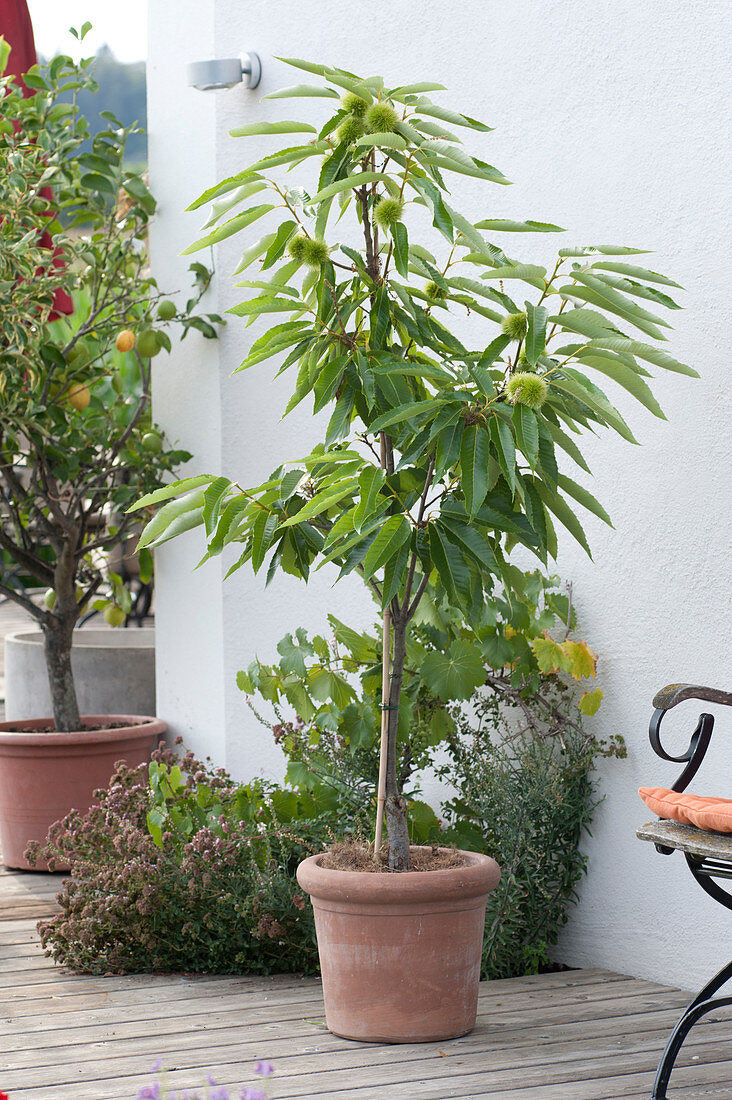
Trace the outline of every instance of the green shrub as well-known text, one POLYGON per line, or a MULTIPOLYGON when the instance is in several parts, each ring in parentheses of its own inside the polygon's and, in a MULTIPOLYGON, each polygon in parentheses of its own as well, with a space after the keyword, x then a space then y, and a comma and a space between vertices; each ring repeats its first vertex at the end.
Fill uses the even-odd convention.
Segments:
POLYGON ((300 860, 326 844, 327 819, 314 813, 306 798, 261 783, 237 784, 221 769, 214 770, 189 753, 180 759, 167 749, 155 752, 148 784, 144 766, 133 771, 119 765, 108 788, 98 792, 99 804, 83 815, 75 811, 53 826, 45 845, 28 853, 71 866, 71 878, 65 881, 60 895, 61 913, 39 924, 42 945, 57 962, 78 971, 100 974, 169 971, 266 974, 283 971, 315 972, 318 963, 311 908, 295 884, 295 869, 300 860))

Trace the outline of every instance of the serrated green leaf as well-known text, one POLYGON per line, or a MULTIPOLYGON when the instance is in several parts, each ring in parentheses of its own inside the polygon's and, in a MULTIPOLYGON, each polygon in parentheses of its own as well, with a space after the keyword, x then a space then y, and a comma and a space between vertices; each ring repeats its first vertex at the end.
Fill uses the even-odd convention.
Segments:
POLYGON ((633 395, 640 403, 656 416, 661 419, 667 419, 649 387, 642 377, 620 359, 611 360, 593 355, 591 349, 586 349, 578 353, 578 360, 583 367, 589 366, 610 378, 633 395))
POLYGON ((432 116, 455 125, 467 127, 480 132, 492 132, 492 128, 466 115, 460 114, 432 103, 427 99, 420 98, 414 107, 416 113, 432 116))
POLYGON ((638 278, 647 281, 681 289, 681 285, 666 277, 658 273, 637 266, 607 261, 598 261, 591 265, 593 269, 597 268, 611 271, 634 278, 638 278))
POLYGON ((250 124, 230 130, 230 135, 234 137, 260 135, 262 136, 295 133, 317 133, 316 128, 309 124, 299 121, 283 121, 273 122, 262 122, 250 124))
POLYGON ((578 484, 564 474, 560 473, 557 480, 559 486, 567 495, 572 497, 579 503, 611 527, 613 527, 610 517, 601 504, 582 486, 578 484))
POLYGON ((236 216, 183 250, 182 255, 188 255, 207 247, 214 245, 228 238, 244 229, 274 208, 273 204, 263 204, 252 208, 236 216))
POLYGON ((466 609, 470 601, 470 575, 468 567, 464 559, 462 550, 449 541, 437 524, 433 523, 429 525, 429 544, 432 561, 449 596, 459 605, 466 609))
POLYGON ((363 135, 354 143, 356 147, 371 148, 376 147, 404 151, 407 147, 407 143, 405 139, 397 133, 388 132, 363 135))
POLYGON ((516 264, 514 265, 503 265, 482 274, 482 278, 486 280, 510 280, 514 279, 523 281, 543 290, 545 286, 546 268, 537 265, 525 264, 516 264))
POLYGON ((197 475, 187 478, 181 479, 143 496, 127 509, 128 514, 150 506, 159 504, 176 497, 180 497, 185 494, 204 485, 208 485, 215 480, 214 475, 197 475))
POLYGON ((599 246, 580 246, 572 248, 560 249, 558 253, 559 257, 578 257, 591 256, 596 254, 609 255, 630 255, 647 253, 650 250, 637 249, 629 247, 606 245, 599 246))
POLYGON ((536 415, 531 409, 519 404, 514 407, 512 417, 516 438, 520 449, 527 459, 532 468, 537 461, 539 449, 539 429, 536 415))
POLYGON ((695 378, 700 377, 696 370, 676 360, 659 348, 622 337, 614 337, 609 334, 607 338, 599 336, 591 340, 591 345, 621 352, 627 351, 631 354, 672 372, 695 378))
POLYGON ((408 234, 406 227, 403 222, 397 221, 391 228, 391 233, 394 244, 394 251, 393 251, 394 263, 397 271, 405 280, 408 276, 409 254, 408 234))
POLYGON ((422 414, 429 413, 430 417, 437 414, 444 406, 445 402, 437 398, 413 402, 388 411, 378 417, 369 426, 369 433, 375 433, 407 420, 422 416, 422 414))
POLYGON ((475 225, 476 229, 489 231, 510 232, 536 232, 543 233, 566 232, 563 228, 552 224, 533 221, 515 221, 503 219, 485 219, 475 225))
POLYGON ((497 453, 499 463, 513 495, 515 491, 516 480, 515 469, 516 460, 515 451, 515 441, 510 426, 499 416, 494 416, 490 423, 490 431, 497 453))
POLYGON ((358 483, 357 478, 348 478, 333 486, 329 486, 319 492, 310 500, 304 504, 298 512, 284 520, 279 526, 281 530, 299 524, 316 516, 325 514, 331 508, 347 497, 351 497, 357 491, 358 483))
POLYGON ((540 305, 535 305, 526 300, 525 307, 527 322, 527 330, 524 347, 526 358, 532 366, 536 366, 540 355, 544 353, 546 342, 546 333, 548 314, 548 310, 540 305))
POLYGON ((221 504, 229 492, 233 483, 225 477, 219 477, 206 488, 204 495, 203 520, 207 535, 211 535, 218 520, 221 504))
POLYGON ((535 486, 544 504, 557 518, 583 548, 592 561, 592 556, 586 536, 580 523, 568 503, 557 493, 552 491, 544 482, 537 480, 535 486))
POLYGON ((265 95, 261 99, 310 98, 322 98, 339 99, 338 93, 332 89, 322 86, 316 86, 300 84, 283 88, 265 95))
POLYGON ((411 536, 411 525, 404 515, 388 516, 378 531, 363 560, 363 576, 366 581, 392 557, 411 536))
POLYGON ((326 199, 339 193, 372 183, 380 182, 393 184, 392 178, 382 173, 365 171, 335 181, 316 193, 310 200, 309 205, 314 206, 326 199))
POLYGON ((462 435, 460 455, 461 473, 461 483, 469 515, 473 517, 483 503, 488 490, 488 468, 490 449, 489 434, 482 425, 474 424, 465 426, 462 435))
POLYGON ((354 511, 353 522, 354 529, 359 532, 372 515, 380 498, 385 479, 385 471, 371 465, 367 465, 359 477, 359 493, 360 499, 354 511))
POLYGON ((475 528, 443 515, 436 523, 447 539, 454 543, 464 551, 484 570, 490 573, 497 574, 498 570, 496 559, 490 544, 475 528))

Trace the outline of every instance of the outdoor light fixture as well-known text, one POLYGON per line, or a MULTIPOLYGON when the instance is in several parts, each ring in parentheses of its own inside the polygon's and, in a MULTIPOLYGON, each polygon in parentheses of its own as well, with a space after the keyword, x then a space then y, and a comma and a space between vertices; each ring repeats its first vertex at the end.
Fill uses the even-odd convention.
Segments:
POLYGON ((187 65, 187 84, 203 91, 231 88, 242 82, 249 88, 256 88, 261 80, 261 63, 258 53, 247 53, 238 58, 220 59, 191 63, 187 65))

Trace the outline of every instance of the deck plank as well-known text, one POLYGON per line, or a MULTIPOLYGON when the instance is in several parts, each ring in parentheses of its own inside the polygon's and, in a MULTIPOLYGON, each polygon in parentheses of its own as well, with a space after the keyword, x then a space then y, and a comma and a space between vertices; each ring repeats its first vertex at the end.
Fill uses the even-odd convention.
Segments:
MULTIPOLYGON (((265 978, 198 975, 140 975, 103 977, 72 974, 44 957, 35 929, 35 920, 54 911, 59 876, 0 872, 0 1088, 17 1100, 46 1100, 50 1095, 73 1096, 75 1100, 132 1100, 152 1078, 148 1068, 160 1057, 167 1068, 169 1088, 201 1088, 209 1074, 224 1085, 252 1084, 252 1066, 259 1057, 273 1060, 276 1070, 271 1095, 278 1100, 306 1100, 317 1095, 328 1100, 371 1100, 383 1090, 397 1100, 647 1100, 659 1054, 688 993, 594 968, 485 983, 480 988, 478 1024, 469 1036, 444 1043, 395 1046, 356 1043, 338 1039, 324 1028, 320 980, 287 975, 265 978)), ((672 1078, 673 1098, 730 1098, 732 1021, 720 1012, 694 1029, 672 1078)))

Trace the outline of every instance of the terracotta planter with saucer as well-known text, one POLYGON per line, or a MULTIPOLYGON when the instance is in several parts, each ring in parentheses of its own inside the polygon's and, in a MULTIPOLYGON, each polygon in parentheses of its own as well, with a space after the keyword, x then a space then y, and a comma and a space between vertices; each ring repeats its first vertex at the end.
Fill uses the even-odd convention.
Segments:
POLYGON ((314 910, 323 984, 327 1027, 338 1036, 361 1041, 402 1043, 444 1040, 467 1034, 475 1025, 486 900, 501 878, 498 865, 489 856, 464 851, 465 865, 441 870, 397 873, 370 873, 329 869, 322 866, 323 854, 308 857, 297 869, 299 886, 310 895, 314 910))
POLYGON ((39 732, 54 724, 49 718, 0 723, 0 849, 4 864, 10 868, 47 870, 41 863, 32 868, 23 855, 29 841, 44 841, 50 826, 73 809, 84 811, 92 804, 94 790, 107 785, 117 762, 124 759, 131 769, 149 760, 152 750, 167 728, 163 721, 145 716, 93 715, 83 717, 84 731, 69 733, 39 732), (98 726, 121 724, 120 728, 102 729, 98 726))

